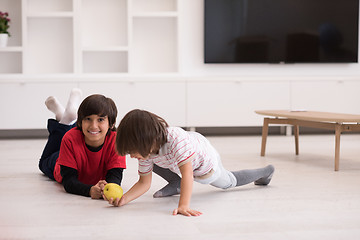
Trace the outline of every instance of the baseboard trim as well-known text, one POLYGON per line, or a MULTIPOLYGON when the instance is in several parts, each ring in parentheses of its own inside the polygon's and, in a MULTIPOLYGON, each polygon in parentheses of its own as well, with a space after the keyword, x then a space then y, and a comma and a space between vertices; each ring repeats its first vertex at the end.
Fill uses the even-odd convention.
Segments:
MULTIPOLYGON (((206 136, 239 136, 243 135, 246 136, 257 135, 261 135, 262 133, 262 127, 194 127, 190 128, 184 128, 187 130, 194 130, 206 136)), ((274 135, 281 134, 281 130, 279 126, 271 126, 270 125, 268 134, 270 135, 274 135)))
MULTIPOLYGON (((255 127, 190 127, 184 127, 184 129, 189 130, 194 130, 206 136, 245 136, 260 135, 261 137, 262 131, 262 126, 257 126, 255 127)), ((0 139, 46 139, 48 136, 48 131, 45 129, 5 129, 0 131, 0 139)), ((321 129, 312 128, 304 127, 300 127, 299 131, 301 135, 302 134, 334 134, 334 131, 321 129)), ((286 135, 285 126, 269 126, 269 135, 286 135)), ((345 132, 341 134, 354 134, 345 132)))
POLYGON ((0 130, 0 139, 45 139, 48 137, 48 133, 47 129, 7 129, 5 130, 0 130))

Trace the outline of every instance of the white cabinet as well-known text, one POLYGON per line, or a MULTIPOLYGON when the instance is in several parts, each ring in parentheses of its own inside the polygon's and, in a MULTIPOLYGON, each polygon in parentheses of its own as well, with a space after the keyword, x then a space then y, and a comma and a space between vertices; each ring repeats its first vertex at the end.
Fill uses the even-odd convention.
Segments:
POLYGON ((303 109, 317 111, 334 112, 354 114, 360 114, 360 81, 356 80, 340 80, 310 81, 299 81, 291 81, 291 109, 303 109))
POLYGON ((0 64, 0 74, 22 74, 26 75, 47 74, 81 75, 98 73, 105 74, 126 74, 171 73, 178 71, 178 4, 177 0, 101 0, 43 0, 0 0, 0 10, 8 12, 11 19, 9 46, 5 48, 0 48, 0 60, 6 64, 0 64))
POLYGON ((77 85, 73 83, 46 83, 42 82, 32 83, 13 83, 9 82, 7 83, 2 83, 0 90, 0 104, 1 114, 0 123, 1 129, 42 129, 46 128, 48 118, 54 118, 55 116, 46 108, 45 103, 46 98, 51 95, 56 96, 65 107, 69 96, 70 90, 77 85))
POLYGON ((196 126, 200 127, 209 126, 262 126, 263 117, 258 115, 253 111, 264 109, 289 109, 289 85, 288 81, 277 81, 271 82, 263 81, 228 81, 206 81, 192 82, 188 83, 188 97, 187 101, 188 119, 187 126, 196 126))
POLYGON ((77 87, 81 88, 83 92, 83 97, 93 94, 99 93, 111 98, 115 101, 118 109, 118 115, 117 124, 124 115, 129 111, 136 108, 143 109, 153 112, 164 118, 171 126, 186 126, 186 83, 182 81, 122 81, 120 82, 106 81, 100 85, 95 82, 82 82, 78 84, 69 82, 62 82, 61 80, 53 83, 40 82, 28 83, 2 83, 0 90, 0 107, 2 114, 2 118, 0 118, 0 129, 41 129, 46 128, 47 118, 54 118, 54 114, 49 111, 44 104, 47 97, 51 95, 56 96, 65 108, 71 89, 77 87))
POLYGON ((123 116, 131 108, 145 108, 162 116, 173 125, 185 126, 186 122, 186 85, 184 81, 161 80, 145 81, 146 76, 170 75, 178 72, 178 0, 12 0, 0 0, 0 11, 8 12, 11 19, 9 44, 6 48, 0 48, 0 111, 4 117, 0 121, 0 129, 27 129, 46 128, 46 119, 53 116, 45 107, 44 102, 49 95, 54 95, 63 99, 65 106, 70 90, 74 87, 82 88, 85 96, 95 93, 101 93, 113 98, 119 107, 119 116, 123 116), (135 77, 140 76, 140 80, 130 80, 135 77), (17 101, 25 99, 25 102, 17 101))
POLYGON ((118 118, 117 125, 121 118, 129 111, 136 108, 139 109, 143 109, 154 113, 165 119, 171 126, 186 126, 186 83, 182 81, 176 81, 170 80, 168 81, 136 81, 114 82, 105 82, 100 85, 93 82, 88 82, 80 83, 79 87, 83 90, 85 96, 90 94, 99 93, 104 95, 113 99, 117 105, 118 111, 118 118))

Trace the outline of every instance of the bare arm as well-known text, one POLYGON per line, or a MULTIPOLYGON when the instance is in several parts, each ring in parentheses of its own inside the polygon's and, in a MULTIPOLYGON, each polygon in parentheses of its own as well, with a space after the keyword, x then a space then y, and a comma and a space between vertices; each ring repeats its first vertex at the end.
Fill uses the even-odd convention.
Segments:
POLYGON ((115 206, 121 206, 126 204, 130 202, 139 197, 149 190, 149 189, 151 185, 152 175, 151 173, 149 174, 140 176, 138 182, 137 182, 132 186, 130 190, 125 193, 121 199, 118 198, 114 199, 108 199, 109 203, 115 206))
POLYGON ((179 201, 178 208, 177 208, 173 211, 173 215, 181 214, 187 216, 198 216, 202 214, 201 212, 194 210, 190 209, 190 202, 192 193, 193 179, 193 175, 192 164, 193 163, 189 162, 179 167, 182 176, 181 181, 180 199, 179 201))

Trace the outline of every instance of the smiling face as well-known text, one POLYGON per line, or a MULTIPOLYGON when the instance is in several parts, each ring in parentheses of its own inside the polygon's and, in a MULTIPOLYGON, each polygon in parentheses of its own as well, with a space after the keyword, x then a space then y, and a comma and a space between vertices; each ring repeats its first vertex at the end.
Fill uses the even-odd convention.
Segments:
POLYGON ((92 147, 98 147, 102 145, 104 143, 106 135, 110 127, 109 125, 109 121, 107 116, 102 117, 94 114, 95 115, 86 116, 82 121, 81 128, 84 135, 85 141, 86 144, 92 147))

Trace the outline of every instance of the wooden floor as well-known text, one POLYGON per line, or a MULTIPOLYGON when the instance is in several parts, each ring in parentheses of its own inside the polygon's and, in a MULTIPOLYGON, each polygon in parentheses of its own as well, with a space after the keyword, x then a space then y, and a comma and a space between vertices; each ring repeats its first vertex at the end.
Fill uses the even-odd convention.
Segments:
MULTIPOLYGON (((204 213, 199 217, 172 216, 171 211, 177 206, 178 196, 160 199, 153 199, 152 194, 166 183, 157 176, 153 176, 153 184, 149 192, 135 201, 121 208, 112 207, 106 202, 65 193, 61 185, 49 180, 41 174, 37 167, 39 157, 47 140, 0 140, 0 239, 125 239, 172 239, 208 239, 257 239, 261 240, 320 239, 360 239, 360 135, 341 135, 340 172, 334 172, 334 135, 304 135, 300 134, 300 154, 295 157, 293 136, 268 136, 266 156, 260 157, 261 136, 241 137, 214 137, 208 138, 222 155, 224 167, 231 170, 262 167, 272 163, 276 169, 272 182, 267 187, 257 186, 252 184, 226 191, 195 183, 191 207, 204 213)), ((123 184, 124 191, 128 190, 137 179, 137 162, 133 159, 128 159, 128 168, 125 173, 123 184)))

